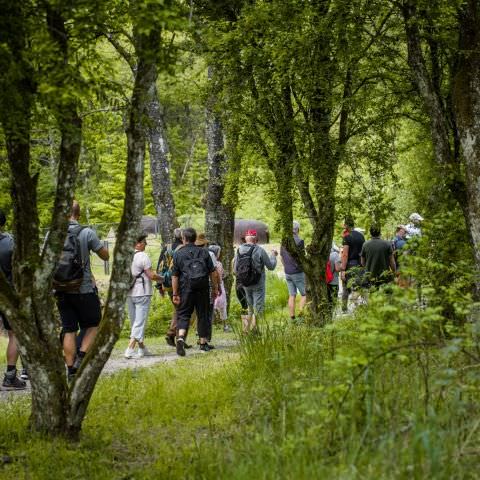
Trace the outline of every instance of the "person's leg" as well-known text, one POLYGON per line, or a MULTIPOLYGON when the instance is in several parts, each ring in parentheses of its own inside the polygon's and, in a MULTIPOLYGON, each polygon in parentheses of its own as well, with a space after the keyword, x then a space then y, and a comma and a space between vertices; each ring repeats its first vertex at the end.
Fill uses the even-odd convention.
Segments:
POLYGON ((136 345, 137 341, 134 334, 134 330, 136 322, 136 307, 134 297, 127 296, 127 305, 130 323, 131 328, 130 339, 127 349, 125 352, 125 357, 129 358, 133 355, 133 351, 136 345))
POLYGON ((15 335, 6 321, 4 319, 4 325, 7 330, 8 336, 8 341, 6 353, 7 366, 2 385, 5 389, 17 390, 26 389, 26 381, 21 380, 17 377, 17 373, 16 364, 19 356, 17 340, 15 335))
POLYGON ((349 289, 348 283, 349 279, 348 272, 345 272, 345 281, 342 281, 342 310, 345 314, 348 310, 348 300, 350 292, 350 287, 349 289))
POLYGON ((303 273, 299 273, 295 275, 295 279, 294 281, 296 289, 300 295, 299 310, 299 315, 301 315, 305 306, 306 302, 306 289, 305 274, 303 273))
POLYGON ((257 330, 257 320, 263 319, 264 315, 265 303, 266 290, 264 282, 260 282, 252 291, 253 295, 254 316, 250 326, 251 330, 257 330))
POLYGON ((78 370, 83 359, 93 343, 96 336, 101 318, 101 307, 99 298, 96 292, 76 295, 76 307, 79 314, 79 324, 81 329, 85 329, 85 334, 74 365, 78 370))
POLYGON ((139 350, 138 354, 140 357, 150 354, 146 348, 144 343, 146 326, 147 326, 148 317, 151 301, 152 296, 145 296, 140 298, 136 305, 137 309, 137 317, 138 321, 136 322, 138 331, 135 332, 135 338, 137 339, 139 346, 139 350))
POLYGON ((253 287, 243 287, 245 294, 245 298, 247 305, 247 309, 248 313, 246 319, 244 323, 244 332, 246 333, 252 329, 256 321, 255 319, 254 304, 253 287))
POLYGON ((236 292, 237 298, 241 306, 242 311, 241 312, 241 317, 243 332, 249 331, 248 330, 248 325, 249 321, 248 312, 248 305, 244 288, 238 285, 236 285, 236 292))
POLYGON ((181 302, 177 309, 177 321, 178 335, 176 345, 176 351, 179 356, 185 356, 185 337, 190 323, 190 319, 194 309, 194 303, 191 292, 182 292, 180 296, 181 302))
POLYGON ((210 296, 208 290, 203 291, 198 291, 194 292, 194 299, 195 309, 197 316, 197 328, 200 339, 200 347, 201 351, 208 351, 208 336, 211 332, 210 315, 210 296))
POLYGON ((16 367, 17 361, 19 357, 18 347, 16 337, 12 330, 8 330, 8 341, 7 348, 6 352, 7 366, 12 366, 16 367))
POLYGON ((57 305, 62 323, 63 341, 63 346, 65 361, 70 375, 74 374, 74 362, 77 351, 76 344, 76 337, 79 325, 78 316, 74 303, 76 295, 72 294, 62 293, 57 295, 57 305))
POLYGON ((295 308, 297 289, 295 285, 294 279, 292 275, 288 274, 285 275, 289 295, 288 300, 288 306, 290 318, 293 320, 295 319, 295 308))

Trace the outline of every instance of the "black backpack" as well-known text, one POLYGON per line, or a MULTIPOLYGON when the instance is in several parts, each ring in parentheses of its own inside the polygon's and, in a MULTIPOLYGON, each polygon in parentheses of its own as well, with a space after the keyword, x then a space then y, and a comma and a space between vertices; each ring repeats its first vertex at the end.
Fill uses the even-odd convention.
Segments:
POLYGON ((184 266, 182 270, 188 280, 188 284, 191 290, 198 290, 208 288, 209 284, 209 273, 207 269, 207 263, 202 254, 204 250, 202 248, 198 248, 190 252, 191 256, 190 258, 186 258, 184 262, 184 266))
POLYGON ((243 286, 251 286, 257 284, 260 280, 261 276, 261 272, 259 272, 254 268, 252 256, 256 245, 251 245, 247 253, 241 254, 238 249, 237 253, 237 257, 235 273, 236 274, 237 284, 243 286))
POLYGON ((53 286, 57 292, 73 292, 78 291, 83 280, 84 272, 84 265, 82 261, 80 243, 77 235, 86 227, 79 225, 74 228, 69 228, 62 252, 53 278, 53 286))

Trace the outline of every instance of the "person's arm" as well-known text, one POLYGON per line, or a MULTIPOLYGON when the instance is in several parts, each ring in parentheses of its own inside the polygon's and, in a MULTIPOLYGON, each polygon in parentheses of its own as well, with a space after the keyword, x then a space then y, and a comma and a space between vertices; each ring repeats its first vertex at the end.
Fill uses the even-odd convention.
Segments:
POLYGON ((274 249, 269 257, 268 253, 263 249, 261 249, 261 254, 263 262, 266 268, 270 270, 274 270, 277 264, 277 258, 276 258, 278 254, 274 249))
POLYGON ((95 252, 103 261, 108 261, 109 259, 109 252, 106 248, 102 246, 99 250, 95 252))
POLYGON ((349 245, 344 243, 343 248, 341 262, 341 271, 345 271, 347 267, 349 250, 349 245))
POLYGON ((150 280, 161 282, 163 279, 163 277, 157 273, 155 272, 150 268, 147 268, 143 270, 147 276, 150 280))
POLYGON ((172 300, 175 305, 176 305, 180 304, 181 298, 180 299, 179 282, 179 277, 173 274, 172 279, 172 300))
POLYGON ((366 263, 366 259, 365 252, 363 247, 362 245, 362 249, 360 255, 361 265, 364 267, 366 263))

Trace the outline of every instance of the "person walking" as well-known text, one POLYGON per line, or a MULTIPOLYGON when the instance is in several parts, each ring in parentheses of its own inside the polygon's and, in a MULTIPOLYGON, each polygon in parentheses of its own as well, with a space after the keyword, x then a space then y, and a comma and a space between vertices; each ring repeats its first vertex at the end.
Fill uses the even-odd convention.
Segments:
POLYGON ((371 239, 367 241, 363 244, 360 256, 362 265, 365 267, 365 278, 370 288, 376 288, 393 280, 396 267, 391 243, 385 240, 381 239, 381 230, 379 226, 374 224, 370 228, 371 239))
MULTIPOLYGON (((303 311, 306 301, 305 274, 302 268, 299 264, 282 244, 280 251, 280 255, 284 268, 286 281, 289 293, 288 304, 289 312, 291 320, 296 320, 295 312, 297 291, 300 295, 299 314, 303 311)), ((304 251, 304 240, 299 237, 300 224, 295 220, 293 223, 293 236, 296 247, 299 250, 304 251)))
POLYGON ((234 271, 237 277, 237 281, 244 289, 248 307, 248 313, 246 331, 256 331, 257 325, 257 319, 264 314, 266 290, 266 280, 265 269, 274 270, 277 263, 277 251, 273 249, 270 255, 261 247, 257 243, 257 231, 252 229, 245 232, 245 243, 240 246, 237 251, 234 262, 234 271))
POLYGON ((56 290, 55 294, 62 324, 63 346, 69 381, 73 379, 86 353, 93 343, 96 335, 101 318, 101 308, 97 289, 94 283, 90 263, 90 251, 94 252, 104 261, 109 260, 109 253, 94 231, 90 228, 81 226, 78 221, 81 213, 79 202, 73 201, 68 227, 68 232, 76 237, 79 243, 83 273, 80 285, 73 291, 64 291, 56 290), (79 328, 86 330, 77 356, 76 338, 79 328))
POLYGON ((214 312, 218 312, 219 317, 223 324, 223 328, 224 332, 231 332, 231 328, 228 324, 227 307, 227 297, 225 288, 224 284, 225 272, 222 264, 220 260, 221 252, 221 247, 218 245, 210 245, 208 250, 215 255, 217 263, 216 268, 218 276, 219 288, 219 294, 215 300, 214 305, 214 312))
MULTIPOLYGON (((171 276, 171 271, 173 264, 173 257, 176 251, 183 246, 182 237, 182 229, 177 227, 174 231, 174 240, 172 244, 168 244, 163 247, 158 260, 157 269, 157 273, 166 269, 168 269, 171 276)), ((165 284, 159 284, 159 290, 162 297, 166 292, 172 302, 173 310, 171 320, 165 338, 167 345, 174 347, 176 346, 177 326, 177 313, 176 306, 173 302, 172 287, 166 287, 165 284)))
MULTIPOLYGON (((19 357, 19 351, 16 337, 7 318, 2 312, 0 317, 3 321, 3 324, 8 336, 8 341, 6 353, 7 364, 2 385, 5 390, 21 390, 26 388, 26 382, 18 378, 16 365, 19 357)), ((3 231, 6 223, 6 214, 0 209, 0 268, 5 276, 9 284, 13 287, 12 264, 12 259, 14 246, 14 242, 13 238, 10 234, 3 231)))
POLYGON ((144 343, 145 333, 150 305, 153 293, 152 284, 152 280, 162 282, 162 277, 153 271, 151 261, 145 250, 147 243, 147 234, 141 234, 136 238, 135 251, 131 266, 131 273, 134 279, 127 295, 127 303, 131 327, 130 341, 124 355, 127 359, 134 358, 140 358, 150 353, 144 343), (138 352, 135 354, 135 348, 138 343, 138 352))
POLYGON ((176 343, 176 351, 179 356, 185 356, 185 336, 189 327, 191 316, 194 310, 197 315, 197 326, 200 339, 200 352, 206 352, 210 350, 207 339, 209 334, 209 311, 210 295, 215 299, 218 294, 218 286, 216 281, 215 268, 208 251, 204 248, 195 245, 197 234, 194 228, 186 228, 182 232, 183 247, 175 252, 172 271, 172 279, 173 301, 177 306, 177 315, 178 337, 176 343), (210 294, 209 278, 212 286, 210 294))
POLYGON ((330 270, 333 276, 331 280, 327 285, 327 297, 331 307, 334 308, 338 298, 339 280, 339 272, 341 268, 341 259, 338 248, 335 244, 332 244, 331 251, 329 256, 330 270))
POLYGON ((342 287, 343 285, 342 296, 342 310, 345 314, 348 310, 348 301, 350 293, 357 287, 361 277, 361 262, 360 255, 365 238, 362 233, 354 229, 355 225, 353 218, 347 217, 344 223, 343 239, 342 244, 343 245, 341 271, 342 287))

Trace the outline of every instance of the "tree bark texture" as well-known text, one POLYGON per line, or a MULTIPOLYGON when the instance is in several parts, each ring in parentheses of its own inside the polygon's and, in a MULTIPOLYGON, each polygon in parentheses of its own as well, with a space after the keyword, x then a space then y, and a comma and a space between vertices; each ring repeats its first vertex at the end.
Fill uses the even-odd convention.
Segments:
POLYGON ((459 16, 459 47, 460 55, 457 72, 454 79, 453 90, 454 107, 461 145, 461 152, 465 167, 466 192, 468 209, 467 213, 470 230, 477 269, 476 282, 477 297, 480 298, 480 3, 476 0, 468 0, 459 16))
MULTIPOLYGON (((459 59, 454 80, 451 85, 455 116, 465 173, 461 172, 461 164, 451 145, 451 139, 457 133, 450 131, 448 114, 445 110, 440 92, 436 89, 431 75, 427 68, 422 49, 422 42, 418 24, 419 20, 415 2, 406 0, 401 11, 404 17, 408 51, 408 60, 416 86, 421 96, 430 119, 432 140, 436 161, 443 173, 452 194, 456 198, 463 213, 475 257, 477 270, 480 271, 480 156, 479 152, 480 144, 480 66, 478 49, 480 45, 479 38, 479 8, 478 1, 468 0, 459 16, 459 59)), ((480 282, 477 274, 476 287, 477 295, 480 295, 480 282)))
MULTIPOLYGON (((227 183, 232 159, 227 158, 224 131, 220 114, 216 110, 215 96, 212 94, 208 100, 206 111, 206 138, 208 150, 208 181, 205 202, 205 229, 206 237, 212 242, 216 243, 222 247, 222 263, 225 273, 224 284, 229 305, 230 294, 233 281, 232 263, 234 252, 233 245, 235 217, 235 204, 225 197, 227 183)), ((214 75, 214 69, 209 66, 208 75, 211 82, 214 75)))
POLYGON ((128 148, 124 209, 117 234, 117 240, 114 253, 114 260, 107 299, 101 323, 94 343, 84 360, 70 391, 70 409, 68 423, 73 436, 79 432, 94 388, 100 374, 120 334, 124 320, 126 295, 129 288, 129 272, 133 254, 134 239, 137 233, 143 208, 143 195, 144 163, 146 147, 146 136, 151 87, 155 84, 157 76, 156 60, 161 41, 161 31, 155 27, 145 33, 134 26, 135 51, 138 60, 126 133, 128 148))
POLYGON ((0 52, 2 64, 7 66, 6 71, 0 73, 0 85, 7 94, 0 95, 0 119, 5 134, 8 160, 11 173, 15 244, 13 263, 13 289, 0 274, 0 308, 10 322, 19 341, 21 354, 27 362, 31 376, 32 394, 31 427, 36 431, 53 436, 77 437, 98 377, 109 356, 122 327, 134 240, 143 206, 143 181, 146 138, 146 121, 149 88, 156 80, 156 54, 160 46, 160 31, 154 27, 146 33, 136 33, 136 52, 139 59, 132 97, 127 133, 128 153, 124 210, 118 233, 108 299, 95 343, 86 357, 71 387, 67 385, 53 298, 50 294, 55 266, 61 252, 67 229, 67 218, 72 202, 82 136, 82 124, 77 111, 77 101, 75 95, 61 95, 66 81, 74 68, 69 59, 65 14, 60 8, 46 7, 47 30, 51 37, 54 50, 49 68, 57 82, 54 86, 59 94, 52 97, 50 107, 57 119, 61 136, 60 154, 55 198, 48 238, 40 252, 38 215, 36 197, 37 177, 30 174, 30 120, 35 88, 33 67, 27 62, 28 34, 21 27, 27 24, 21 2, 10 3, 8 9, 4 9, 0 23, 2 33, 6 33, 6 48, 0 52))
POLYGON ((178 223, 176 215, 174 198, 172 192, 170 172, 169 150, 164 119, 156 85, 154 82, 149 89, 148 116, 148 129, 147 127, 150 162, 150 171, 152 186, 152 194, 159 224, 161 238, 163 243, 168 243, 173 241, 173 230, 178 227, 178 223))

